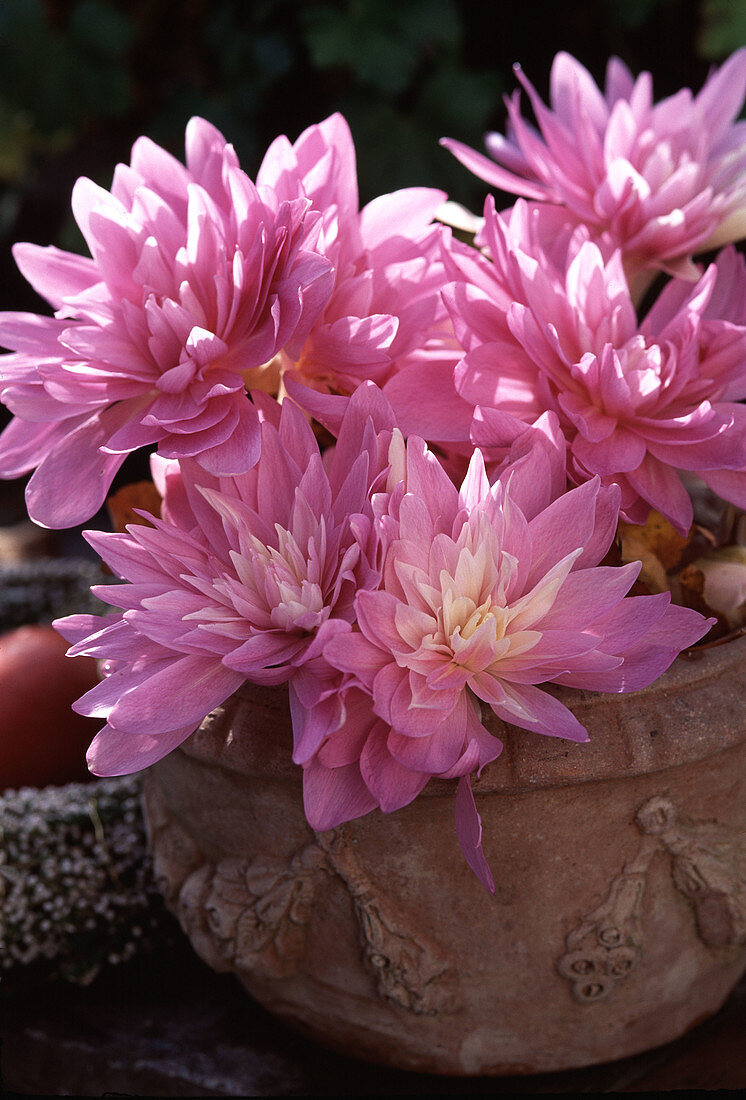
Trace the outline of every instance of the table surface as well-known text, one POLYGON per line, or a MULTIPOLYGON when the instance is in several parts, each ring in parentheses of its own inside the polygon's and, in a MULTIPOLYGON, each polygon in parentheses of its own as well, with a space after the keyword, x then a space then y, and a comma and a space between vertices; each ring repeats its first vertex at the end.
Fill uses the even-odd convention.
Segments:
POLYGON ((7 991, 3 1000, 1 1089, 22 1094, 80 1095, 221 1096, 363 1095, 633 1092, 746 1088, 746 978, 717 1015, 673 1043, 622 1061, 559 1073, 507 1078, 443 1078, 371 1066, 326 1050, 277 1022, 250 998, 232 976, 214 974, 186 948, 177 947, 167 958, 142 958, 106 972, 87 988, 58 983, 7 991))

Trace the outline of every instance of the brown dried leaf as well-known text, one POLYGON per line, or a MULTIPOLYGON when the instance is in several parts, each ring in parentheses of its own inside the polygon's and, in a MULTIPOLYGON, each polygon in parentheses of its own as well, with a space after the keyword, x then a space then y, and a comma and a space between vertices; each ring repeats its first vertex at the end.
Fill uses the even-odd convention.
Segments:
POLYGON ((114 530, 118 532, 124 532, 126 525, 132 523, 144 526, 152 526, 148 521, 135 512, 136 507, 159 517, 161 508, 161 497, 152 481, 140 481, 123 487, 107 498, 107 507, 114 530))
POLYGON ((709 604, 705 596, 705 573, 698 567, 699 562, 685 567, 672 582, 672 598, 675 603, 691 608, 706 617, 714 617, 718 620, 706 637, 710 640, 722 636, 728 632, 730 628, 727 618, 709 604))
POLYGON ((642 568, 632 594, 647 593, 660 593, 669 589, 668 577, 662 563, 642 537, 631 535, 625 535, 622 540, 621 549, 621 560, 623 564, 635 561, 642 561, 642 568))
POLYGON ((668 575, 680 565, 690 540, 677 532, 670 522, 657 512, 652 511, 644 525, 636 525, 620 522, 619 531, 620 559, 622 563, 642 561, 642 569, 633 590, 633 594, 646 593, 658 593, 671 590, 672 585, 668 575))
POLYGON ((637 586, 638 591, 644 590, 653 594, 669 590, 670 586, 667 574, 679 565, 688 543, 687 537, 680 535, 662 515, 653 510, 644 525, 636 525, 620 522, 619 531, 621 562, 626 563, 639 560, 643 563, 637 586))
POLYGON ((679 580, 681 587, 691 595, 698 598, 703 598, 704 590, 704 573, 692 563, 684 569, 679 575, 679 580))
POLYGON ((731 628, 736 628, 746 624, 746 549, 742 546, 728 546, 712 552, 691 565, 702 577, 702 597, 712 611, 725 619, 731 628))
POLYGON ((652 511, 644 525, 634 525, 620 522, 619 526, 623 548, 622 552, 623 560, 636 560, 625 556, 624 547, 625 541, 629 539, 639 540, 657 557, 666 571, 675 569, 680 562, 684 550, 688 543, 688 536, 682 536, 667 519, 655 511, 652 511))

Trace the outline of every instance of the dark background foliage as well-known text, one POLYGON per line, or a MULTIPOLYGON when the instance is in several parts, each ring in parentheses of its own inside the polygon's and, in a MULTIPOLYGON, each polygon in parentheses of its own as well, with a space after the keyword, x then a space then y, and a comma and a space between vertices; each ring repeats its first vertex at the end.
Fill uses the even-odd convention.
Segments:
POLYGON ((26 240, 84 251, 85 247, 70 213, 69 195, 76 177, 86 174, 107 187, 116 161, 127 161, 132 140, 144 132, 181 157, 185 123, 195 113, 212 120, 235 145, 245 169, 253 176, 268 144, 280 132, 293 139, 307 126, 340 109, 350 122, 357 149, 362 200, 405 185, 436 185, 474 209, 481 209, 485 188, 437 144, 443 134, 480 146, 484 131, 504 127, 503 95, 516 85, 511 68, 517 61, 545 96, 552 57, 561 48, 577 56, 601 82, 608 56, 616 53, 635 71, 652 70, 658 99, 684 85, 700 87, 709 67, 746 41, 746 0, 577 0, 565 3, 494 3, 486 19, 484 5, 468 0, 402 0, 386 6, 378 0, 1 0, 0 19, 0 308, 45 309, 15 269, 9 249, 14 240, 26 240))
POLYGON ((518 61, 545 95, 551 61, 558 48, 571 51, 601 81, 609 54, 619 54, 633 70, 652 69, 658 98, 684 85, 700 86, 710 66, 746 40, 745 0, 576 0, 569 3, 493 4, 491 17, 484 19, 485 5, 454 0, 401 0, 392 6, 369 0, 4 0, 0 6, 0 245, 4 296, 15 297, 8 258, 9 246, 16 238, 83 247, 69 212, 69 194, 75 178, 84 173, 107 186, 115 162, 128 159, 131 142, 143 132, 181 156, 185 123, 193 113, 209 118, 232 140, 247 171, 253 175, 269 142, 282 131, 293 139, 304 127, 339 109, 348 117, 356 142, 363 201, 389 189, 415 184, 440 185, 458 200, 480 206, 483 189, 437 143, 444 133, 480 146, 483 131, 504 125, 503 94, 516 86, 510 67, 518 61))

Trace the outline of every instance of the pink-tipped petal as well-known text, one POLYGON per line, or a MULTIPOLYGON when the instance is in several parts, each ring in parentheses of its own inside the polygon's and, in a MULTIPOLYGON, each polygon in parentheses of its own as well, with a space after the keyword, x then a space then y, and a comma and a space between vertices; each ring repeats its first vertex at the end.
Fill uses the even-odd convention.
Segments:
POLYGON ((458 840, 467 863, 480 881, 491 894, 495 893, 494 880, 482 849, 482 823, 476 805, 469 777, 464 776, 459 780, 455 802, 455 818, 458 840))

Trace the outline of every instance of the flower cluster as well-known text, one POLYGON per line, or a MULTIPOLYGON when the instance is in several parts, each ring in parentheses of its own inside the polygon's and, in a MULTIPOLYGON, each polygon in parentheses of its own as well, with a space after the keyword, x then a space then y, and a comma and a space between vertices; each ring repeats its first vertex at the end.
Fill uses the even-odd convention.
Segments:
POLYGON ((269 150, 254 184, 241 169, 233 149, 210 123, 194 118, 186 130, 186 168, 145 137, 135 142, 130 165, 118 165, 110 193, 82 178, 73 192, 73 211, 93 258, 27 244, 16 245, 14 255, 23 274, 57 311, 53 319, 20 313, 0 314, 0 343, 15 353, 5 357, 0 374, 0 396, 16 417, 0 437, 0 475, 9 477, 37 468, 26 490, 29 514, 43 526, 66 527, 85 521, 97 511, 127 453, 154 443, 164 458, 195 459, 214 476, 240 474, 257 462, 260 446, 259 417, 246 391, 255 388, 277 392, 279 375, 286 366, 349 390, 363 377, 382 379, 437 340, 441 313, 439 230, 430 224, 445 195, 432 189, 407 189, 358 209, 354 151, 346 122, 336 115, 302 135, 294 147, 279 139, 269 150))
MULTIPOLYGON (((746 408, 740 402, 746 395, 746 263, 730 246, 693 283, 672 279, 643 320, 638 321, 618 249, 606 256, 585 226, 569 227, 558 208, 520 202, 501 215, 488 198, 482 235, 486 253, 452 254, 450 265, 455 281, 443 290, 465 355, 448 377, 430 378, 429 396, 434 436, 444 442, 470 439, 475 408, 499 409, 503 415, 502 429, 493 442, 507 444, 519 430, 549 409, 558 415, 568 449, 568 476, 576 484, 597 475, 622 489, 622 517, 634 523, 644 522, 652 506, 685 533, 692 524, 692 504, 679 474, 693 471, 720 494, 740 507, 746 507, 746 408), (449 406, 460 414, 448 416, 449 406)), ((411 428, 428 379, 422 366, 409 373, 416 386, 398 403, 401 421, 411 428)))
POLYGON ((117 533, 88 532, 88 540, 123 584, 106 587, 109 616, 72 615, 56 624, 77 653, 101 658, 105 678, 75 708, 106 721, 88 753, 95 774, 123 774, 149 766, 183 742, 207 714, 247 681, 287 689, 307 821, 321 831, 377 809, 390 813, 410 803, 432 778, 455 780, 455 829, 470 868, 493 890, 470 778, 499 758, 502 734, 588 739, 560 687, 624 693, 648 686, 715 621, 671 601, 669 592, 629 595, 641 563, 618 564, 612 552, 619 520, 643 524, 652 508, 685 533, 694 515, 687 486, 695 476, 726 500, 746 508, 746 264, 731 245, 746 227, 746 131, 734 121, 746 88, 746 50, 726 63, 694 98, 687 90, 655 106, 648 73, 635 81, 619 61, 610 62, 605 96, 575 60, 559 54, 552 73, 552 112, 525 81, 541 132, 534 131, 509 101, 509 139, 489 138, 494 162, 450 142, 458 157, 489 181, 525 196, 503 212, 488 198, 473 247, 459 242, 436 219, 446 196, 417 187, 379 197, 360 211, 352 139, 340 115, 271 145, 253 183, 219 133, 199 119, 188 127, 186 167, 143 138, 107 193, 81 180, 73 204, 93 258, 25 245, 15 251, 20 268, 56 309, 55 317, 0 315, 0 338, 12 352, 0 363, 1 396, 16 416, 0 440, 0 465, 5 476, 36 468, 27 488, 30 513, 41 523, 64 526, 92 515, 128 452, 148 445, 162 509, 117 533), (638 300, 656 268, 668 273, 665 289, 640 313, 638 300), (694 262, 696 251, 728 245, 705 269, 694 262))
POLYGON ((468 776, 499 756, 501 742, 481 724, 483 706, 508 723, 540 733, 583 741, 586 733, 567 707, 535 685, 547 682, 612 691, 635 690, 649 683, 708 626, 697 612, 671 605, 667 594, 626 598, 640 566, 598 567, 616 532, 620 490, 595 479, 565 494, 564 448, 552 414, 518 438, 500 475, 490 484, 479 449, 459 490, 420 437, 405 441, 376 385, 363 383, 347 402, 327 464, 300 408, 288 397, 278 409, 265 400, 260 459, 246 475, 214 479, 193 461, 159 470, 164 496, 163 519, 146 515, 149 526, 132 525, 126 533, 89 533, 88 540, 126 585, 106 590, 106 598, 123 609, 105 618, 83 615, 60 620, 58 627, 73 644, 70 653, 106 658, 107 677, 75 705, 79 712, 108 721, 89 749, 89 765, 98 774, 119 774, 151 765, 187 738, 203 717, 244 682, 289 685, 295 761, 303 767, 306 814, 313 828, 325 830, 372 809, 395 810, 411 801, 433 776, 462 780, 456 825, 467 859, 488 885, 492 881, 480 852, 468 776))
POLYGON ((296 730, 296 755, 315 745, 342 719, 339 695, 322 658, 323 643, 354 617, 355 593, 376 583, 370 490, 379 474, 382 424, 366 412, 367 386, 354 395, 348 406, 328 471, 313 432, 299 408, 289 399, 280 407, 256 397, 267 414, 261 421, 261 458, 248 473, 231 478, 212 478, 195 461, 168 465, 158 473, 164 493, 163 519, 147 516, 149 526, 132 526, 127 534, 88 532, 89 541, 116 574, 130 582, 129 586, 103 586, 107 601, 123 609, 105 618, 83 615, 61 620, 60 630, 75 643, 71 651, 107 659, 109 675, 75 705, 81 712, 108 720, 89 750, 89 763, 96 774, 120 774, 149 766, 183 741, 208 713, 248 679, 256 683, 289 685, 296 730))
POLYGON ((588 226, 603 247, 621 250, 630 275, 642 268, 661 268, 673 274, 697 276, 690 256, 746 235, 746 122, 737 121, 746 93, 746 47, 733 55, 694 97, 688 88, 655 104, 651 73, 642 73, 637 80, 617 57, 609 61, 603 94, 585 68, 562 51, 554 59, 550 79, 551 111, 547 108, 518 65, 515 71, 529 97, 538 125, 538 131, 520 115, 520 92, 508 99, 508 135, 490 133, 485 140, 491 159, 449 138, 443 142, 469 169, 495 187, 532 199, 562 205, 573 220, 588 226))

